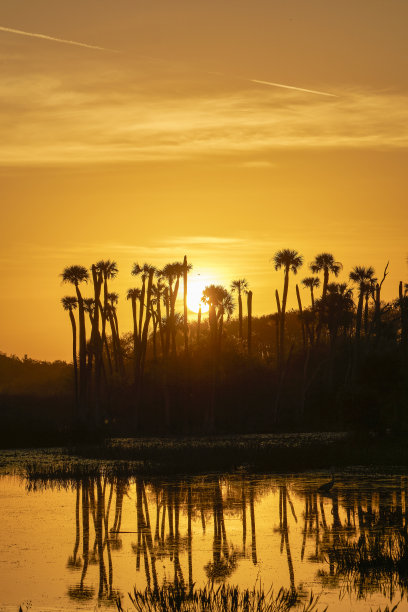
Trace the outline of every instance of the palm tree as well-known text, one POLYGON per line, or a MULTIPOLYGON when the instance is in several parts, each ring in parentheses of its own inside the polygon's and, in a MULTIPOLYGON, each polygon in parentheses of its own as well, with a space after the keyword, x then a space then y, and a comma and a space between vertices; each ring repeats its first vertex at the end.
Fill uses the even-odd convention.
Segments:
POLYGON ((314 261, 310 264, 310 268, 313 273, 317 274, 323 271, 323 282, 322 299, 326 296, 328 281, 329 283, 329 275, 333 273, 336 278, 343 267, 340 262, 336 262, 333 255, 329 253, 321 253, 316 256, 314 261))
POLYGON ((145 263, 143 267, 145 275, 148 281, 146 295, 146 302, 145 321, 144 321, 141 346, 140 365, 140 376, 143 376, 144 365, 147 346, 148 332, 149 325, 151 316, 151 301, 152 297, 153 277, 157 271, 155 267, 151 265, 145 263))
POLYGON ((302 280, 302 284, 307 288, 310 289, 311 294, 311 298, 312 310, 314 311, 315 307, 314 290, 314 289, 319 287, 320 285, 320 279, 316 277, 307 277, 302 280))
POLYGON ((187 256, 184 256, 183 265, 183 290, 184 296, 183 294, 184 308, 184 334, 185 352, 188 353, 188 327, 187 304, 187 278, 188 272, 192 270, 192 265, 187 263, 187 256))
POLYGON ((220 352, 221 350, 222 337, 223 331, 223 327, 224 315, 226 315, 228 322, 231 317, 234 310, 234 304, 232 296, 226 289, 221 302, 219 305, 217 316, 218 316, 219 328, 219 346, 218 348, 220 352))
POLYGON ((86 397, 87 380, 86 377, 86 352, 87 354, 86 339, 85 314, 83 298, 79 286, 80 283, 89 281, 89 273, 85 267, 77 265, 73 265, 65 268, 61 275, 63 282, 73 284, 76 290, 78 306, 79 330, 79 399, 82 409, 84 408, 86 397))
POLYGON ((277 252, 273 257, 274 266, 276 271, 283 268, 284 272, 284 284, 281 307, 280 320, 280 360, 282 364, 284 357, 284 340, 285 318, 289 281, 289 274, 291 270, 296 275, 299 267, 301 267, 303 263, 303 258, 296 250, 284 249, 277 252))
POLYGON ((237 292, 238 296, 238 305, 239 327, 239 337, 242 341, 243 335, 243 315, 242 298, 242 294, 247 292, 248 286, 248 282, 244 279, 239 279, 231 282, 231 292, 237 292))
POLYGON ((160 339, 162 358, 165 353, 165 348, 163 328, 161 306, 161 302, 163 298, 164 301, 164 288, 162 284, 161 271, 157 269, 156 274, 157 280, 157 284, 152 286, 152 295, 154 299, 154 304, 156 311, 157 323, 158 323, 160 339))
POLYGON ((248 315, 247 334, 247 343, 248 355, 251 355, 252 349, 252 301, 253 293, 250 289, 247 293, 247 311, 248 315))
POLYGON ((101 343, 102 347, 105 346, 110 371, 112 371, 111 361, 106 336, 106 322, 109 318, 108 287, 108 280, 115 279, 118 273, 118 268, 116 262, 109 260, 101 260, 96 263, 95 268, 96 273, 102 274, 104 286, 104 302, 103 309, 99 299, 99 305, 102 315, 102 334, 101 343))
POLYGON ((139 301, 141 293, 139 288, 132 288, 128 289, 127 296, 127 300, 131 300, 132 307, 133 327, 133 351, 134 367, 135 367, 137 359, 138 336, 137 317, 137 307, 136 303, 138 299, 139 301))
POLYGON ((72 328, 73 342, 73 356, 74 378, 75 402, 76 407, 78 411, 78 366, 77 362, 76 341, 76 325, 75 318, 73 312, 77 307, 77 298, 68 296, 64 296, 61 301, 64 310, 68 311, 71 323, 72 328))
POLYGON ((352 295, 352 289, 348 287, 346 283, 328 283, 326 295, 316 302, 316 306, 319 313, 320 320, 327 325, 330 337, 331 347, 333 349, 338 333, 339 328, 343 328, 344 333, 351 325, 353 317, 353 311, 354 305, 352 295))
POLYGON ((124 371, 123 359, 119 336, 118 321, 116 311, 116 305, 118 304, 119 296, 117 292, 108 292, 106 296, 107 304, 107 317, 108 317, 111 329, 112 343, 116 368, 123 377, 124 371))
POLYGON ((166 341, 166 349, 168 352, 169 346, 168 348, 171 333, 172 347, 172 353, 176 355, 176 344, 175 339, 176 335, 175 322, 175 308, 178 292, 180 279, 184 274, 190 270, 192 266, 187 264, 187 262, 175 262, 166 265, 161 272, 162 277, 166 279, 168 283, 169 295, 169 320, 168 335, 166 341))
POLYGON ((362 317, 364 296, 367 289, 367 283, 369 283, 373 277, 375 272, 372 267, 355 266, 349 275, 350 280, 358 285, 359 291, 358 303, 356 319, 356 327, 355 336, 358 343, 360 339, 362 317))

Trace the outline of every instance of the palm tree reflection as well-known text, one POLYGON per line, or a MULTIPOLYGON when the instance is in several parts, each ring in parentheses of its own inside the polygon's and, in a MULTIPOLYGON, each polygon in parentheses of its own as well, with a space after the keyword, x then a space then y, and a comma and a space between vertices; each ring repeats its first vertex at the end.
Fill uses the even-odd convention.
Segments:
POLYGON ((325 586, 332 588, 345 583, 361 597, 374 588, 390 594, 398 588, 408 588, 408 577, 404 568, 408 566, 408 479, 399 476, 392 486, 358 486, 354 483, 339 483, 328 496, 322 496, 313 481, 299 485, 286 479, 254 478, 242 474, 229 477, 210 476, 186 480, 158 480, 136 477, 133 486, 127 479, 83 478, 74 483, 75 497, 74 515, 75 531, 73 550, 66 563, 69 570, 78 572, 78 583, 69 588, 69 596, 78 599, 115 599, 113 584, 115 552, 121 549, 127 552, 122 539, 122 533, 136 533, 131 547, 136 559, 136 573, 144 572, 143 584, 156 591, 165 582, 193 588, 195 572, 203 570, 207 579, 213 582, 228 581, 237 569, 239 562, 258 564, 257 535, 257 502, 265 493, 276 497, 279 510, 279 527, 280 553, 285 557, 291 590, 296 590, 294 562, 291 541, 299 534, 299 562, 317 564, 317 576, 325 586), (126 528, 134 531, 122 532, 123 516, 130 516, 123 502, 134 489, 136 526, 126 521, 126 528), (194 537, 211 538, 210 558, 203 559, 201 545, 194 549, 194 537), (303 506, 301 531, 293 530, 298 520, 297 513, 303 506), (89 575, 89 567, 95 564, 98 569, 97 579, 89 575), (237 532, 231 519, 239 520, 238 540, 237 532))

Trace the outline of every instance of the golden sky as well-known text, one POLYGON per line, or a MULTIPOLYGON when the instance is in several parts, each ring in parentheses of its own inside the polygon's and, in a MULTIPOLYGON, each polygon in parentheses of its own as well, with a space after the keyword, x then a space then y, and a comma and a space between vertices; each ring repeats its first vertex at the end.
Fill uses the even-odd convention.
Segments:
MULTIPOLYGON (((296 248, 309 263, 317 252, 330 251, 344 264, 344 279, 353 265, 374 265, 379 276, 390 259, 390 273, 384 285, 384 298, 395 297, 399 280, 407 280, 408 104, 408 4, 406 0, 356 0, 350 3, 328 0, 195 0, 57 0, 2 0, 0 7, 0 177, 2 212, 0 251, 0 275, 3 293, 0 303, 0 351, 47 359, 70 358, 70 326, 58 300, 71 289, 61 286, 58 275, 67 264, 89 265, 101 257, 117 260, 121 274, 112 286, 122 297, 119 308, 121 332, 130 329, 130 307, 124 298, 127 287, 135 285, 129 272, 134 261, 161 264, 188 256, 196 275, 227 285, 235 278, 246 277, 254 292, 254 314, 274 311, 273 291, 282 285, 281 273, 274 272, 270 259, 278 248, 296 248)), ((298 275, 299 280, 309 273, 305 265, 298 275)))

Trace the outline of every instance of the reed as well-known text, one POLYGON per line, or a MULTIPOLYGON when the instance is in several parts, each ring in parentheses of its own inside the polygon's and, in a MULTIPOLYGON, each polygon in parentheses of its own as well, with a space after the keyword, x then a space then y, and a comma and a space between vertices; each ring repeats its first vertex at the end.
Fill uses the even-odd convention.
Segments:
MULTIPOLYGON (((163 586, 157 589, 146 589, 142 591, 135 590, 129 596, 133 608, 140 612, 233 612, 238 611, 247 612, 284 612, 300 605, 302 612, 317 612, 318 596, 311 594, 306 602, 301 602, 299 594, 295 589, 289 589, 281 588, 276 595, 271 588, 266 592, 261 585, 250 589, 241 589, 240 587, 223 584, 215 588, 213 584, 197 589, 193 587, 189 588, 178 584, 163 586)), ((117 607, 120 612, 125 612, 121 600, 117 600, 117 607)))

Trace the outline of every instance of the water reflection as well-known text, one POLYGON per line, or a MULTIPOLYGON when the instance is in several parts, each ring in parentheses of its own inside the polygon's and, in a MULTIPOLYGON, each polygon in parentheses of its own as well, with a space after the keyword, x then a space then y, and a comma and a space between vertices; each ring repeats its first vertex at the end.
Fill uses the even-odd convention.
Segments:
POLYGON ((273 477, 257 477, 242 474, 226 477, 217 475, 179 480, 140 477, 129 479, 101 477, 81 478, 69 484, 74 489, 72 552, 66 562, 69 572, 77 574, 77 581, 68 588, 69 597, 78 600, 96 598, 106 601, 114 600, 120 592, 113 584, 116 577, 122 593, 134 586, 156 588, 166 583, 183 586, 190 586, 208 581, 238 583, 240 563, 256 565, 265 584, 274 565, 284 566, 288 586, 294 591, 304 585, 317 591, 316 586, 350 592, 356 600, 378 592, 392 602, 396 592, 405 597, 408 581, 408 481, 406 477, 396 477, 363 479, 351 475, 338 481, 330 493, 324 495, 317 490, 322 479, 315 475, 295 478, 273 477), (121 576, 115 575, 115 562, 134 554, 134 573, 131 584, 125 585, 121 576), (91 565, 98 566, 98 579, 88 577, 91 565), (210 547, 203 544, 210 539, 210 547))

